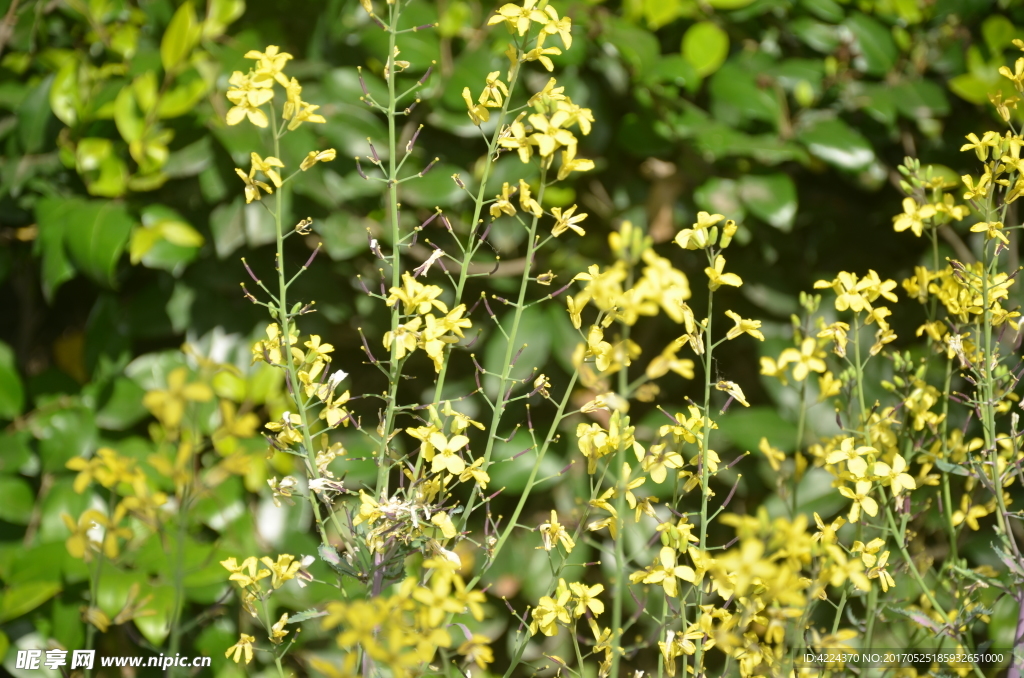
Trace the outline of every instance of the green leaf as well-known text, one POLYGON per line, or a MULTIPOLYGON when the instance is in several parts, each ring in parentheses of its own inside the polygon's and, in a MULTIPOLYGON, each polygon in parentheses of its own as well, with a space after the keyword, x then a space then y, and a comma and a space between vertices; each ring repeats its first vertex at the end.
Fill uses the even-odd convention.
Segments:
POLYGON ((797 196, 796 187, 789 175, 781 173, 767 175, 745 175, 739 181, 739 195, 745 205, 754 215, 773 226, 785 232, 790 232, 797 210, 797 196))
POLYGON ((23 149, 29 153, 41 152, 46 141, 46 127, 50 120, 50 107, 48 103, 48 95, 53 77, 47 77, 30 90, 19 106, 17 111, 19 135, 23 149))
POLYGON ((68 252, 76 267, 98 283, 113 286, 115 268, 126 244, 134 222, 123 204, 109 201, 95 201, 73 200, 68 202, 74 204, 66 213, 65 233, 64 237, 68 252))
POLYGON ((202 99, 208 90, 207 82, 197 75, 183 82, 183 78, 179 77, 177 85, 161 98, 157 109, 159 118, 164 119, 178 117, 191 112, 202 99))
POLYGON ((694 192, 694 201, 700 209, 713 213, 718 213, 735 220, 742 221, 745 215, 745 211, 739 196, 736 180, 713 177, 706 182, 694 192))
POLYGON ((1003 50, 1012 45, 1012 40, 1018 36, 1018 32, 1012 22, 1003 15, 994 14, 986 18, 982 24, 981 31, 990 54, 994 56, 1001 54, 1003 50))
POLYGON ((892 89, 893 100, 899 112, 907 118, 913 120, 924 118, 936 118, 948 115, 951 110, 943 88, 934 81, 923 79, 910 81, 904 81, 892 89))
POLYGON ((709 88, 712 99, 712 114, 715 120, 731 126, 738 126, 750 121, 761 121, 776 125, 779 118, 779 101, 773 91, 760 88, 752 71, 731 62, 724 66, 712 77, 709 88))
POLYGON ((12 473, 16 472, 30 460, 32 454, 29 444, 30 431, 21 429, 13 432, 0 433, 0 472, 12 473))
POLYGON ((951 463, 947 461, 939 459, 935 459, 935 464, 938 469, 944 472, 966 477, 971 475, 970 471, 963 466, 951 463))
POLYGON ((686 86, 692 93, 699 86, 701 79, 693 65, 687 59, 680 55, 673 54, 662 57, 651 71, 649 76, 656 82, 663 82, 681 87, 686 86))
POLYGON ((245 243, 244 216, 244 200, 239 196, 232 203, 220 205, 213 210, 210 217, 210 228, 213 236, 214 246, 218 258, 223 259, 227 257, 245 243))
POLYGON ((73 126, 77 122, 81 103, 78 78, 78 60, 73 58, 67 60, 59 69, 53 77, 49 91, 49 102, 53 114, 67 126, 73 126))
POLYGON ((754 0, 706 0, 707 4, 716 9, 725 10, 731 10, 746 7, 754 2, 754 0))
POLYGON ((146 417, 148 411, 142 404, 142 398, 146 392, 130 379, 123 377, 117 377, 112 384, 110 393, 105 402, 98 410, 96 416, 96 425, 107 430, 121 431, 129 429, 136 423, 146 417))
POLYGON ((620 19, 616 19, 608 22, 605 27, 605 37, 610 44, 615 47, 622 59, 631 69, 637 78, 644 78, 656 65, 661 55, 660 45, 657 39, 651 32, 640 27, 620 19))
POLYGON ((351 258, 362 252, 367 251, 368 245, 367 232, 361 218, 346 211, 334 211, 316 229, 318 234, 322 237, 326 253, 335 261, 346 260, 351 258))
POLYGON ((74 276, 75 270, 66 253, 64 242, 67 218, 78 204, 78 201, 55 197, 45 197, 36 204, 35 214, 39 230, 39 234, 34 246, 34 252, 42 257, 42 284, 43 294, 47 302, 52 302, 55 293, 62 284, 74 276))
POLYGON ((729 439, 738 450, 752 451, 756 454, 761 437, 767 437, 770 444, 787 452, 792 450, 796 439, 796 426, 790 422, 783 419, 774 408, 763 406, 746 408, 734 407, 717 419, 723 436, 729 439))
POLYGON ((165 72, 172 73, 188 56, 192 48, 200 36, 200 26, 191 0, 187 0, 178 9, 173 16, 161 41, 160 50, 161 61, 165 72))
POLYGON ((881 23, 865 14, 855 13, 843 23, 854 35, 856 55, 853 61, 854 68, 871 75, 884 76, 894 67, 898 54, 898 49, 889 30, 881 23))
POLYGON ((25 403, 24 390, 21 379, 17 370, 14 352, 6 343, 0 341, 0 419, 13 419, 22 413, 25 403))
POLYGON ((114 118, 119 134, 127 142, 137 141, 142 137, 144 130, 144 120, 138 111, 132 87, 126 86, 121 89, 115 101, 114 118))
POLYGON ((985 104, 988 100, 988 93, 992 89, 992 84, 970 73, 966 73, 953 77, 948 82, 948 87, 954 94, 971 103, 978 104, 985 104))
POLYGON ((4 662, 7 652, 10 646, 10 642, 8 636, 2 631, 0 631, 0 665, 4 662))
POLYGON ((693 66, 697 74, 702 77, 706 77, 719 69, 728 55, 729 47, 729 39, 727 34, 715 24, 709 21, 695 23, 687 30, 682 39, 681 53, 693 66))
POLYGON ((77 406, 57 411, 34 420, 32 424, 34 435, 40 440, 39 452, 44 472, 66 472, 65 463, 74 456, 88 456, 97 446, 98 432, 96 428, 94 415, 88 407, 77 406))
POLYGON ((294 624, 321 617, 327 616, 327 612, 314 609, 309 609, 289 616, 287 624, 294 624))
POLYGON ((790 22, 790 28, 796 37, 813 49, 824 54, 832 54, 838 48, 841 43, 837 27, 813 20, 808 17, 800 17, 790 22))
POLYGON ((831 23, 839 23, 845 17, 845 13, 842 7, 833 0, 802 0, 801 5, 818 18, 831 23))
POLYGON ((30 582, 16 586, 12 586, 5 590, 0 598, 0 624, 22 616, 35 609, 57 594, 61 589, 60 582, 30 582))
POLYGON ((20 477, 0 475, 0 496, 3 500, 0 504, 0 520, 15 524, 24 525, 28 524, 32 513, 34 498, 32 490, 27 481, 20 477))
POLYGON ((207 16, 202 27, 202 37, 206 39, 213 39, 222 35, 228 26, 243 15, 246 7, 244 0, 209 0, 207 16))
POLYGON ((857 131, 838 118, 830 118, 817 121, 798 133, 797 139, 805 144, 810 152, 822 160, 841 169, 851 171, 861 171, 870 166, 875 160, 874 151, 866 139, 857 131))

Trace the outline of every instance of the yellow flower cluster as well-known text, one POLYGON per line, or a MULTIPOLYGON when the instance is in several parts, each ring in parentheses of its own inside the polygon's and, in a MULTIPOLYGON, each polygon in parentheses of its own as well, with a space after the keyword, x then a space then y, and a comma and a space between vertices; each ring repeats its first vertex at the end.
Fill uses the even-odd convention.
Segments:
POLYGON ((456 652, 483 669, 494 660, 488 639, 480 634, 464 636, 458 625, 447 623, 449 615, 467 613, 480 622, 484 617, 485 594, 467 588, 455 565, 443 558, 434 558, 423 563, 430 576, 424 584, 411 577, 405 579, 390 596, 379 596, 364 600, 333 602, 327 605, 323 628, 328 631, 340 627, 336 642, 340 647, 354 652, 358 647, 377 664, 388 668, 390 675, 400 678, 418 675, 420 666, 431 661, 439 648, 454 648, 456 652))
POLYGON ((445 347, 464 338, 463 330, 472 327, 471 319, 463 317, 466 311, 465 305, 461 304, 450 310, 445 303, 438 298, 443 291, 439 286, 420 283, 411 273, 405 272, 402 277, 402 287, 392 287, 386 302, 389 307, 402 303, 404 320, 395 330, 386 332, 383 338, 383 346, 390 350, 393 344, 397 344, 396 358, 400 360, 418 349, 424 350, 434 363, 435 371, 440 372, 445 356, 445 347), (435 316, 433 310, 439 311, 443 315, 435 316))

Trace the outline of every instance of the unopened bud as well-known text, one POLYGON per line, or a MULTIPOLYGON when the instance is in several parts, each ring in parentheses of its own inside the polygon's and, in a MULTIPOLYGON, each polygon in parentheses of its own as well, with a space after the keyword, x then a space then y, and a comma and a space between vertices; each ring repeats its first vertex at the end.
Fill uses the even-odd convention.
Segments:
POLYGON ((726 221, 723 230, 721 242, 720 244, 722 248, 727 248, 736 232, 738 227, 735 221, 730 219, 726 221))

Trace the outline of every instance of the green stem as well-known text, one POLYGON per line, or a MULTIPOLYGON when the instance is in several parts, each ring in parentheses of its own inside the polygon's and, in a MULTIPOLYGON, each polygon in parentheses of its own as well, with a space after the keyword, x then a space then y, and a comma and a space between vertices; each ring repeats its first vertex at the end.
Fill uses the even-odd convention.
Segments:
MULTIPOLYGON (((285 188, 281 187, 278 191, 273 214, 276 228, 277 266, 279 291, 277 311, 282 333, 283 357, 288 385, 299 416, 309 479, 316 479, 320 478, 316 463, 316 455, 310 433, 310 425, 307 408, 308 402, 303 400, 301 383, 298 378, 298 369, 292 356, 291 332, 292 324, 287 299, 288 284, 285 273, 284 256, 283 201, 285 188)), ((320 534, 323 546, 329 546, 327 530, 321 515, 320 506, 315 492, 309 491, 308 496, 320 534)), ((271 115, 275 157, 280 157, 280 144, 276 111, 272 110, 271 115)), ((332 511, 330 515, 337 531, 341 532, 341 528, 335 515, 332 511)))
MULTIPOLYGON (((390 17, 388 29, 389 41, 387 60, 387 78, 389 99, 387 108, 389 157, 388 162, 388 207, 390 214, 392 237, 392 287, 401 287, 401 270, 399 248, 400 233, 396 162, 397 150, 397 132, 396 127, 397 99, 395 91, 396 70, 394 65, 397 27, 400 14, 400 2, 388 3, 390 17)), ((376 492, 378 496, 388 496, 390 467, 387 463, 390 434, 394 425, 401 366, 398 356, 399 342, 393 339, 389 362, 389 388, 384 423, 377 460, 378 466, 376 492)), ((392 307, 391 320, 392 337, 397 334, 401 311, 399 303, 392 307)))
MULTIPOLYGON (((521 277, 519 292, 512 323, 508 336, 501 377, 499 381, 495 405, 488 433, 483 466, 485 470, 490 464, 494 443, 498 438, 498 427, 508 402, 510 377, 522 315, 525 308, 525 298, 531 276, 532 264, 538 247, 537 230, 539 218, 535 216, 531 221, 527 236, 526 264, 521 277)), ((466 504, 463 521, 463 530, 468 521, 476 500, 476 494, 471 494, 466 504)), ((542 203, 546 187, 547 167, 541 172, 540 185, 537 198, 538 203, 542 203)), ((528 485, 524 491, 524 499, 529 492, 532 486, 528 485)))
POLYGON ((615 584, 613 598, 612 628, 614 636, 614 648, 610 676, 618 676, 621 653, 622 636, 624 632, 622 625, 623 602, 626 578, 625 555, 624 551, 625 525, 624 515, 626 507, 625 502, 625 497, 630 478, 623 473, 627 451, 627 447, 623 446, 617 455, 619 486, 616 498, 616 513, 617 533, 615 537, 615 584))
MULTIPOLYGON (((708 463, 708 454, 711 425, 709 413, 711 392, 713 343, 712 338, 713 291, 709 288, 707 314, 705 328, 705 353, 704 370, 705 374, 702 435, 700 441, 701 473, 701 491, 700 538, 699 547, 702 553, 707 551, 708 512, 709 494, 708 486, 710 475, 708 463)), ((694 669, 699 675, 701 671, 704 648, 703 637, 697 640, 694 658, 694 669)), ((696 594, 697 614, 699 619, 700 609, 703 598, 703 588, 698 588, 696 594)), ((713 266, 713 256, 709 255, 709 263, 713 266)))

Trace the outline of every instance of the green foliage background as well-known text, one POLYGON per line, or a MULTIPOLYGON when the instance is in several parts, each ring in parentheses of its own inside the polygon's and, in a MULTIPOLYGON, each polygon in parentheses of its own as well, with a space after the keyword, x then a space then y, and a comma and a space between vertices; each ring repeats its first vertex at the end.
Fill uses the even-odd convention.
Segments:
MULTIPOLYGON (((357 274, 374 286, 379 276, 367 237, 386 239, 379 186, 360 179, 351 157, 367 154, 366 137, 383 138, 384 124, 361 102, 356 67, 364 65, 368 88, 382 88, 380 58, 388 43, 354 0, 313 0, 299 6, 262 0, 210 0, 192 7, 169 0, 3 0, 0 10, 0 470, 0 660, 11 671, 9 644, 36 634, 81 648, 85 634, 78 608, 84 589, 84 565, 67 554, 61 512, 78 515, 89 501, 73 491, 65 460, 108 444, 142 459, 151 448, 142 393, 161 386, 186 340, 217 361, 237 363, 250 376, 216 387, 262 417, 280 415, 280 387, 269 374, 248 370, 249 344, 262 330, 261 313, 240 295, 243 255, 260 276, 272 273, 273 222, 260 204, 246 205, 233 167, 245 167, 256 142, 254 127, 224 125, 226 78, 246 65, 243 53, 272 43, 297 56, 290 68, 329 121, 286 136, 281 158, 291 167, 311 148, 336 147, 339 159, 304 179, 286 209, 292 222, 311 215, 318 229, 292 263, 298 266, 321 239, 325 251, 299 283, 299 297, 318 299, 303 331, 322 335, 358 384, 381 379, 364 361, 356 326, 380 337, 389 321, 359 290, 357 274)), ((623 3, 567 0, 558 9, 573 18, 574 39, 586 46, 554 58, 563 83, 599 120, 579 152, 598 164, 571 187, 550 190, 547 206, 579 204, 589 213, 588 238, 563 242, 537 270, 577 271, 606 258, 605 235, 622 219, 644 227, 692 280, 700 276, 667 241, 701 209, 723 213, 743 223, 729 261, 746 281, 734 310, 766 321, 765 353, 775 355, 799 292, 834 271, 876 269, 883 278, 903 278, 918 262, 925 244, 893 234, 891 217, 900 211, 895 166, 909 153, 960 176, 974 158, 957 153, 965 133, 985 131, 994 121, 986 95, 1003 87, 996 69, 1009 63, 1024 22, 1024 6, 1014 0, 798 0, 628 0, 623 3)), ((504 35, 479 31, 495 5, 487 1, 441 0, 411 5, 417 23, 440 25, 407 37, 402 54, 416 74, 437 62, 405 135, 422 123, 416 162, 441 159, 430 175, 402 190, 403 219, 414 226, 440 207, 457 216, 465 198, 449 177, 457 171, 471 185, 483 146, 465 112, 460 90, 503 66, 504 35)), ((315 546, 305 515, 270 532, 256 528, 266 468, 225 483, 199 516, 204 528, 187 543, 189 620, 218 603, 227 587, 218 560, 271 542, 278 552, 311 553, 315 546)), ((753 408, 728 415, 733 453, 755 448, 761 435, 794 430, 792 406, 767 381, 758 392, 757 357, 726 344, 718 367, 723 377, 747 384, 753 408)), ((128 654, 142 642, 161 648, 169 607, 161 543, 154 540, 108 594, 116 611, 133 580, 153 587, 155 615, 132 629, 114 629, 100 643, 108 654, 128 654)), ((522 360, 561 380, 575 341, 562 306, 552 305, 525 317, 529 350, 522 360)), ((186 651, 212 655, 218 676, 236 670, 222 655, 237 635, 230 615, 211 615, 186 633, 186 651)), ((521 270, 520 231, 498 229, 490 239, 503 262, 488 284, 500 294, 521 270)), ((752 512, 772 493, 766 476, 745 481, 737 495, 738 510, 752 512)), ((650 353, 674 338, 674 327, 652 327, 632 337, 650 353)), ((508 563, 504 587, 536 598, 520 561, 508 563)), ((510 464, 492 475, 511 497, 526 479, 510 464)), ((473 373, 465 370, 448 378, 452 397, 473 390, 473 373)), ((496 167, 496 180, 518 178, 518 159, 505 156, 496 167)), ((289 604, 301 610, 328 595, 314 585, 289 604)), ((353 463, 346 482, 371 480, 373 468, 353 463)), ((662 397, 681 406, 691 387, 676 381, 678 390, 662 397)), ((569 460, 567 447, 545 463, 554 474, 569 460)), ((535 552, 526 541, 510 548, 512 562, 535 552)), ((950 254, 968 246, 950 231, 944 243, 950 254)), ((822 494, 804 508, 824 511, 831 497, 822 494)), ((539 90, 548 76, 538 69, 526 82, 539 90)), ((572 501, 569 487, 551 487, 557 501, 572 501)), ((1013 622, 995 616, 992 633, 1013 622)))

